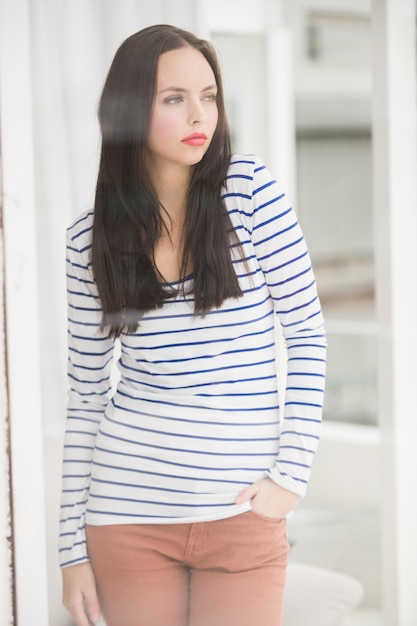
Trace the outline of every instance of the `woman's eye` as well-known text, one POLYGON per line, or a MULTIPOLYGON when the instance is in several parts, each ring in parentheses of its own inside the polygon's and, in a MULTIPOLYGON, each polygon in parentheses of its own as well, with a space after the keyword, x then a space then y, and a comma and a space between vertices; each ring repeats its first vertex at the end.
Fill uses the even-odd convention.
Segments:
POLYGON ((210 102, 215 102, 216 100, 216 94, 206 94, 208 95, 204 96, 204 100, 210 102))
POLYGON ((182 96, 178 95, 174 96, 171 96, 164 101, 168 104, 176 104, 182 101, 183 100, 182 96))

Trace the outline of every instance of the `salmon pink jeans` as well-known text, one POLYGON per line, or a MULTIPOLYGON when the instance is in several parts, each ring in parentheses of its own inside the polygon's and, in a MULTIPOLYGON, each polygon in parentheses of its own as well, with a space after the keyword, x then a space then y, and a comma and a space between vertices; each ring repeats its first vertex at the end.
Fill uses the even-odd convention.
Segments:
POLYGON ((233 517, 215 521, 186 524, 147 524, 96 526, 87 526, 87 540, 89 555, 96 580, 101 608, 107 626, 281 626, 284 588, 288 553, 285 519, 275 520, 251 511, 233 517))

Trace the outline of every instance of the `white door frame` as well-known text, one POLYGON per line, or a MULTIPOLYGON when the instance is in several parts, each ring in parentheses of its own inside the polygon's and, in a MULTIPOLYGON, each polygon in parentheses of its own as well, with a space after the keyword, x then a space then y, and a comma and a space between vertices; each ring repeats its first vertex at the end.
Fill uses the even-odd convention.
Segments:
POLYGON ((417 473, 417 456, 415 450, 417 431, 415 401, 417 374, 417 181, 416 41, 416 0, 372 0, 373 67, 373 163, 378 339, 379 344, 378 365, 378 409, 382 443, 381 447, 382 561, 382 590, 384 622, 385 626, 414 626, 417 622, 417 596, 415 588, 417 577, 417 501, 415 497, 417 473))
MULTIPOLYGON (((13 618, 5 605, 6 616, 0 615, 1 623, 23 626, 46 626, 48 622, 46 556, 41 405, 40 396, 40 378, 35 204, 34 196, 32 121, 33 110, 31 93, 29 0, 0 0, 0 116, 2 168, 5 270, 6 293, 5 302, 7 366, 10 424, 10 447, 7 451, 11 462, 12 501, 13 571, 14 586, 5 593, 13 594, 13 618)), ((1 579, 12 582, 6 561, 1 560, 1 579)), ((4 454, 4 430, 0 435, 2 462, 4 454)), ((7 524, 7 517, 1 520, 1 525, 7 524)))

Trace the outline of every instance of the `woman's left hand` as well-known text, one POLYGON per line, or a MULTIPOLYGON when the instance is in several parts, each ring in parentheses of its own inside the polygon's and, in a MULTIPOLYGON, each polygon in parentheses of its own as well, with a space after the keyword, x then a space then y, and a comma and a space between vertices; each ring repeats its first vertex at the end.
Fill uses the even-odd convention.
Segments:
POLYGON ((251 500, 251 506, 255 513, 258 513, 267 517, 276 518, 283 518, 294 509, 300 499, 300 496, 278 485, 268 477, 267 477, 247 487, 240 492, 235 501, 236 504, 241 504, 247 501, 251 500))

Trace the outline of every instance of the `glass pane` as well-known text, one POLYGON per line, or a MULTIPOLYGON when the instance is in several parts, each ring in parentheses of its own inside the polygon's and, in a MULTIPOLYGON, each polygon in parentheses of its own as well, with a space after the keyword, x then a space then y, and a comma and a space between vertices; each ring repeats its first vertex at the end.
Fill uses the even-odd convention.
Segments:
POLYGON ((327 389, 323 419, 363 424, 377 424, 374 265, 370 100, 370 40, 369 17, 352 13, 317 11, 306 14, 303 56, 298 62, 296 76, 297 174, 297 210, 311 253, 326 321, 329 348, 327 389))

